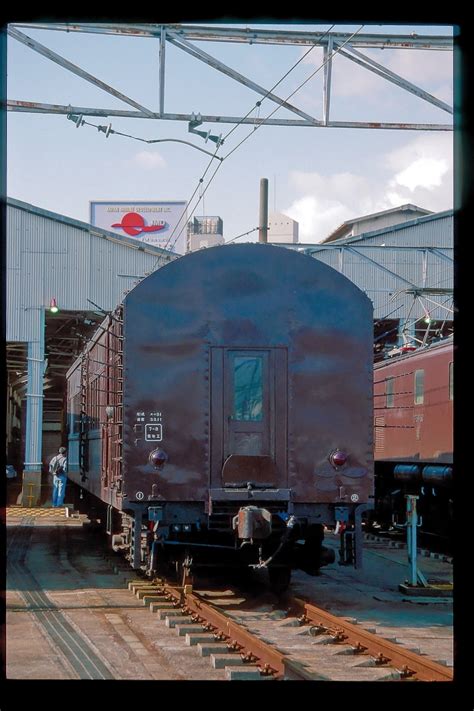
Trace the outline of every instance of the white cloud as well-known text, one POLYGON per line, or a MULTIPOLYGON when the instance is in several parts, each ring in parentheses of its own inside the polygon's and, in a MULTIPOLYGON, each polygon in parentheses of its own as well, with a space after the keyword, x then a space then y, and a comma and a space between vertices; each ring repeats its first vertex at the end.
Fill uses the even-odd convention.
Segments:
POLYGON ((295 171, 290 174, 290 182, 303 196, 298 198, 287 208, 282 211, 299 222, 299 233, 301 242, 319 242, 343 222, 353 217, 383 209, 386 206, 373 199, 373 190, 370 182, 366 177, 347 172, 326 176, 315 172, 309 173, 295 171))
POLYGON ((295 220, 299 223, 299 240, 302 242, 318 242, 325 238, 335 227, 351 217, 351 211, 344 205, 337 201, 331 201, 327 199, 320 200, 312 195, 308 195, 293 202, 289 208, 283 210, 283 213, 295 220))
POLYGON ((443 176, 448 170, 448 161, 430 158, 420 158, 412 163, 404 170, 397 174, 394 179, 396 183, 408 188, 412 192, 418 187, 423 187, 428 189, 432 189, 441 185, 443 176))
POLYGON ((318 242, 324 239, 342 223, 353 218, 410 203, 435 212, 453 208, 452 135, 436 133, 420 135, 403 146, 384 155, 380 154, 376 170, 366 176, 348 172, 328 175, 312 172, 291 171, 289 180, 297 195, 291 204, 281 211, 299 222, 300 242, 318 242))
POLYGON ((419 204, 427 209, 438 211, 451 208, 453 199, 453 158, 452 133, 420 135, 404 146, 391 152, 387 156, 387 166, 396 172, 389 182, 389 191, 394 191, 404 196, 407 201, 419 204))
POLYGON ((408 202, 405 195, 404 196, 398 192, 391 190, 387 190, 386 197, 389 203, 390 207, 395 207, 399 206, 408 202))
POLYGON ((165 167, 166 166, 166 162, 160 153, 156 152, 142 151, 134 155, 133 161, 137 164, 142 168, 148 170, 165 167))
POLYGON ((389 168, 399 171, 404 170, 412 162, 421 158, 446 160, 449 165, 452 161, 453 143, 453 136, 451 132, 433 132, 429 133, 420 133, 412 140, 401 147, 391 151, 387 154, 386 158, 389 168))

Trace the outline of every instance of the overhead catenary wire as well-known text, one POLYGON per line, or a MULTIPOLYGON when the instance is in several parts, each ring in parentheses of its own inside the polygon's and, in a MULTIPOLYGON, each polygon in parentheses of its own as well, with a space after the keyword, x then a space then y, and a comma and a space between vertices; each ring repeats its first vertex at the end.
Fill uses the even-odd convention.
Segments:
MULTIPOLYGON (((292 92, 283 100, 286 102, 296 93, 324 67, 328 63, 332 60, 335 55, 363 29, 364 25, 361 25, 359 29, 354 32, 347 40, 336 48, 309 77, 308 77, 292 92)), ((265 125, 266 121, 274 115, 282 106, 277 106, 271 113, 259 122, 250 133, 239 142, 224 158, 224 160, 228 158, 233 153, 251 136, 263 125, 265 125)))
MULTIPOLYGON (((443 303, 438 304, 431 300, 429 301, 434 304, 434 308, 428 311, 428 316, 437 308, 442 308, 448 311, 454 311, 453 302, 453 298, 449 297, 443 303), (445 305, 447 304, 451 304, 451 308, 445 305)), ((396 298, 400 298, 403 293, 406 293, 402 290, 398 290, 392 294, 387 301, 377 307, 380 309, 386 306, 396 298)), ((401 303, 391 311, 379 318, 374 320, 374 325, 383 321, 398 310, 403 307, 404 303, 401 303)), ((399 329, 398 325, 379 335, 374 341, 375 342, 399 329)), ((428 288, 433 288, 452 280, 448 277, 437 281, 428 288)), ((425 318, 425 314, 417 319, 413 319, 413 326, 419 321, 425 318)), ((440 330, 443 328, 447 320, 445 316, 440 330)), ((412 303, 411 313, 413 307, 416 300, 416 298, 412 303)), ((406 317, 405 322, 409 320, 409 317, 406 317)))
MULTIPOLYGON (((398 325, 393 328, 385 332, 376 338, 373 342, 376 342, 385 336, 398 330, 398 325)), ((407 336, 406 333, 409 327, 405 326, 402 330, 402 335, 406 338, 411 338, 416 341, 421 342, 413 336, 407 336)), ((415 326, 418 322, 422 321, 426 318, 425 314, 420 317, 413 320, 413 326, 415 326)), ((409 317, 413 309, 415 301, 413 301, 408 315, 404 322, 410 321, 409 317)), ((427 312, 429 317, 430 313, 440 306, 444 306, 444 304, 440 305, 437 305, 427 312)), ((380 320, 384 321, 384 317, 374 322, 375 323, 380 320)), ((445 323, 446 319, 442 322, 445 323)), ((445 303, 448 303, 448 299, 445 303)))
MULTIPOLYGON (((309 55, 309 53, 313 51, 317 45, 314 45, 308 49, 300 58, 268 91, 263 97, 263 98, 256 102, 255 106, 251 108, 243 118, 225 135, 224 139, 225 141, 252 112, 255 108, 259 109, 263 100, 268 97, 281 82, 309 55)), ((322 35, 321 40, 335 27, 335 23, 322 35)))
POLYGON ((251 233, 256 231, 260 228, 259 227, 255 227, 244 233, 242 233, 233 238, 229 240, 227 240, 226 244, 229 244, 241 237, 251 234, 251 233))
MULTIPOLYGON (((212 175, 202 195, 204 195, 224 161, 232 155, 250 136, 254 135, 255 131, 263 125, 265 125, 266 121, 278 111, 281 107, 281 105, 275 108, 269 115, 260 121, 258 125, 254 126, 254 129, 227 154, 212 175)), ((286 97, 285 102, 295 94, 343 48, 343 46, 353 39, 362 29, 365 25, 361 25, 347 40, 331 53, 331 54, 311 75, 286 97)), ((261 103, 284 78, 313 50, 316 45, 313 45, 293 66, 267 93, 255 106, 259 107, 261 103)), ((217 148, 216 152, 233 131, 248 117, 255 107, 251 107, 253 108, 231 129, 217 148)), ((184 227, 184 225, 173 243, 172 248, 180 235, 184 227)), ((191 214, 193 215, 199 203, 199 198, 191 214)), ((168 245, 176 229, 177 225, 171 235, 168 245)), ((328 34, 334 25, 325 32, 328 34)), ((159 257, 155 264, 157 264, 162 257, 159 257)), ((195 190, 191 199, 192 200, 197 190, 195 190)), ((209 167, 208 165, 205 172, 206 173, 209 167)), ((199 180, 202 182, 204 177, 199 180)))
MULTIPOLYGON (((216 158, 221 162, 210 178, 206 187, 202 192, 191 213, 187 215, 187 220, 194 214, 201 199, 203 200, 206 192, 216 175, 220 166, 226 158, 230 156, 239 147, 240 143, 224 158, 217 156, 217 152, 224 141, 250 114, 254 110, 253 106, 249 111, 226 135, 223 140, 219 142, 214 153, 206 169, 201 177, 197 186, 188 202, 188 207, 194 198, 198 190, 202 188, 202 184, 213 160, 216 158)), ((261 103, 305 58, 317 45, 313 45, 273 86, 255 106, 260 107, 261 103)), ((111 133, 124 136, 147 143, 151 143, 174 139, 159 139, 151 140, 143 139, 119 132, 111 129, 111 125, 108 128, 96 126, 82 120, 82 122, 96 127, 100 130, 106 133, 107 136, 111 133)), ((172 244, 171 241, 178 227, 187 211, 187 208, 185 208, 163 249, 167 249, 171 243, 171 250, 184 229, 184 224, 172 244)), ((289 95, 292 96, 324 66, 326 62, 322 62, 324 63, 298 87, 289 95)), ((254 130, 265 124, 265 121, 277 111, 282 106, 278 106, 269 116, 258 123, 254 130)), ((363 25, 347 40, 349 41, 362 30, 363 25)), ((162 257, 158 257, 153 268, 154 271, 162 257)), ((342 46, 333 52, 327 61, 345 45, 340 45, 342 46)), ((324 33, 323 37, 328 34, 335 25, 334 24, 324 33)), ((193 144, 188 144, 200 150, 203 150, 193 144)), ((243 140, 247 140, 250 134, 243 140)), ((184 141, 177 142, 188 143, 184 141)))
POLYGON ((118 135, 149 144, 164 142, 173 142, 185 144, 202 152, 217 158, 219 160, 223 160, 223 158, 214 155, 210 152, 190 142, 179 139, 166 138, 164 139, 146 139, 128 134, 112 129, 110 124, 109 127, 107 127, 95 124, 79 118, 81 125, 84 124, 94 127, 103 132, 107 135, 112 134, 118 135))

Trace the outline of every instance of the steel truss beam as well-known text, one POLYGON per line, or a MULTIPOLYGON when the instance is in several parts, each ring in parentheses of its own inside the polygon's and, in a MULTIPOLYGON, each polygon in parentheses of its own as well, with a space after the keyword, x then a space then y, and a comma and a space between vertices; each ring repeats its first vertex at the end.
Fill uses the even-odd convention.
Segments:
MULTIPOLYGON (((337 250, 340 252, 339 264, 339 271, 342 271, 344 253, 349 252, 359 257, 362 262, 366 262, 397 280, 405 283, 409 286, 399 292, 418 296, 422 296, 428 301, 427 295, 445 295, 450 296, 454 293, 452 288, 429 287, 423 284, 419 286, 414 284, 392 270, 389 269, 379 262, 367 256, 364 252, 365 249, 373 250, 378 248, 381 254, 388 252, 386 250, 419 252, 424 253, 428 252, 439 258, 452 263, 453 261, 452 257, 443 253, 439 248, 408 246, 398 246, 394 245, 384 246, 380 245, 360 244, 356 246, 347 244, 326 244, 306 245, 301 243, 297 244, 280 244, 279 246, 301 250, 305 253, 311 256, 315 256, 319 252, 337 250)), ((453 252, 453 247, 443 247, 442 249, 451 253, 453 252)), ((436 306, 445 307, 440 304, 433 302, 436 306)), ((367 292, 372 290, 366 289, 367 292)))
MULTIPOLYGON (((62 31, 147 37, 160 37, 163 28, 178 34, 184 39, 200 41, 215 41, 251 44, 302 45, 323 45, 329 36, 339 43, 345 42, 351 37, 351 33, 338 33, 293 31, 279 30, 265 30, 254 28, 219 28, 208 26, 173 25, 112 23, 15 23, 16 27, 62 31)), ((406 35, 398 34, 388 35, 363 33, 351 40, 351 45, 368 48, 378 48, 452 50, 453 41, 451 37, 437 35, 406 35)))
POLYGON ((77 107, 13 100, 7 100, 7 110, 21 112, 63 114, 72 113, 90 116, 115 116, 135 118, 146 118, 189 122, 195 120, 195 112, 183 114, 165 113, 165 50, 167 41, 182 50, 289 111, 298 115, 300 119, 276 118, 256 118, 219 115, 199 115, 202 122, 237 124, 310 127, 351 128, 445 131, 453 131, 452 124, 431 123, 330 121, 330 105, 332 62, 335 55, 339 54, 448 113, 453 114, 452 107, 359 52, 355 48, 379 48, 436 50, 453 51, 453 38, 445 36, 387 35, 365 34, 354 35, 337 32, 307 32, 234 28, 196 27, 183 25, 64 23, 18 23, 8 27, 8 34, 13 38, 126 103, 134 107, 137 111, 115 110, 92 107, 77 107), (159 110, 155 112, 145 107, 19 31, 18 27, 36 29, 156 38, 160 40, 159 71, 159 110), (249 44, 269 44, 281 46, 318 46, 323 48, 323 119, 315 118, 236 71, 190 42, 190 41, 233 42, 249 44))
MULTIPOLYGON (((160 115, 159 113, 149 116, 137 111, 103 109, 32 102, 7 100, 7 109, 11 111, 33 113, 60 114, 81 114, 85 116, 138 118, 142 119, 153 118, 163 120, 181 121, 190 122, 196 118, 196 114, 174 114, 168 113, 160 115)), ((423 124, 375 122, 370 123, 364 122, 355 122, 329 121, 326 126, 332 128, 351 128, 401 130, 452 131, 452 126, 448 124, 423 124)), ((255 126, 262 124, 273 126, 322 127, 326 125, 322 122, 311 123, 304 120, 278 119, 267 119, 243 118, 232 116, 201 115, 202 123, 238 123, 255 126)))

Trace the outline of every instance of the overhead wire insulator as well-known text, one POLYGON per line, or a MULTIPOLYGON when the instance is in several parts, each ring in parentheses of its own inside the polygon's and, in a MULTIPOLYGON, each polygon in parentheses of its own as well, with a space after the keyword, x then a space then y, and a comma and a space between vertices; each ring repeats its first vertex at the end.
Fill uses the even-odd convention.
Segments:
POLYGON ((106 137, 107 138, 110 134, 115 132, 112 129, 112 125, 110 124, 107 126, 97 126, 99 132, 104 132, 106 137))
POLYGON ((76 128, 78 128, 83 125, 84 125, 85 121, 82 114, 80 115, 73 114, 69 114, 68 113, 67 118, 72 121, 76 124, 76 128))

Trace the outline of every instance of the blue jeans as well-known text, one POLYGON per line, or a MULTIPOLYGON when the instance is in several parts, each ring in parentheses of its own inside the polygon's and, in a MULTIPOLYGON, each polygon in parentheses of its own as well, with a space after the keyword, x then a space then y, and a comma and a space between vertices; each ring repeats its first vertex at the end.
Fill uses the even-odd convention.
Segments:
POLYGON ((67 478, 66 474, 53 474, 53 490, 52 507, 59 507, 63 505, 64 501, 65 492, 66 488, 67 478))

